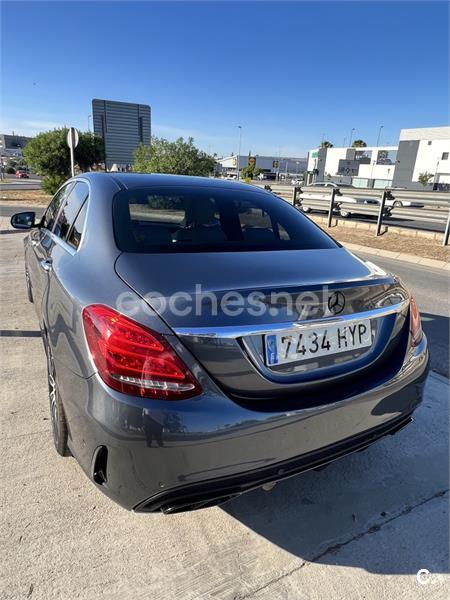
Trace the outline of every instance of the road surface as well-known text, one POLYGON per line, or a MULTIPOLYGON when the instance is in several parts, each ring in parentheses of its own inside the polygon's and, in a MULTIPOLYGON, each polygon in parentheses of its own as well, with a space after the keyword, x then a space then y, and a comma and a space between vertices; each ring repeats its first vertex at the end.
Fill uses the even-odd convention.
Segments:
POLYGON ((0 182, 0 197, 2 191, 17 190, 37 190, 41 188, 41 184, 42 178, 35 176, 28 179, 17 179, 8 177, 0 182))

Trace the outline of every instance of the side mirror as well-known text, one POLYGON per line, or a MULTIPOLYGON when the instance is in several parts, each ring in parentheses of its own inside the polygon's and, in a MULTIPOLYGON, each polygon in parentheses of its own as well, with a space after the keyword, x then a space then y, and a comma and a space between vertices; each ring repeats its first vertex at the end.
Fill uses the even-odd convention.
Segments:
POLYGON ((10 222, 12 226, 17 229, 26 230, 30 229, 35 226, 35 212, 31 211, 23 212, 14 214, 11 218, 10 222))

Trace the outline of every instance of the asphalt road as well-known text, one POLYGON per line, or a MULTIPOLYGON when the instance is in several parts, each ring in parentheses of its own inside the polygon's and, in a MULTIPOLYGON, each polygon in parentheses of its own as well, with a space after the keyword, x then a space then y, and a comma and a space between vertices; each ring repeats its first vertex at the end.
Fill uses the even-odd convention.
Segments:
POLYGON ((2 191, 19 190, 37 190, 41 189, 41 185, 42 177, 31 177, 28 179, 17 179, 10 177, 0 181, 0 197, 2 192, 2 191))
POLYGON ((35 211, 37 216, 40 217, 43 213, 45 209, 44 207, 38 206, 19 204, 13 204, 7 203, 9 204, 0 204, 0 216, 9 217, 18 212, 25 211, 35 211))
MULTIPOLYGON (((110 501, 90 483, 73 458, 61 458, 54 452, 49 418, 45 358, 33 306, 27 302, 23 271, 23 233, 6 233, 7 219, 3 219, 0 238, 1 363, 0 370, 1 435, 0 440, 2 518, 0 522, 1 597, 5 600, 24 598, 35 600, 137 600, 244 600, 318 600, 340 598, 351 600, 423 600, 447 600, 450 581, 448 558, 449 530, 449 444, 448 380, 436 374, 430 375, 423 404, 415 413, 415 422, 394 436, 381 440, 367 450, 347 457, 318 472, 309 472, 278 484, 271 492, 256 490, 219 507, 171 516, 128 513, 110 501), (430 571, 425 577, 419 584, 417 573, 421 568, 430 571)), ((447 302, 439 272, 394 262, 394 269, 412 286, 423 309, 439 321, 429 332, 432 351, 443 327, 448 325, 447 302)), ((377 257, 379 264, 393 263, 377 257)))
MULTIPOLYGON (((383 220, 384 225, 400 227, 404 227, 412 229, 417 229, 426 231, 441 232, 445 232, 445 225, 444 221, 440 222, 429 222, 402 217, 391 216, 393 217, 388 217, 383 220)), ((366 217, 352 216, 351 218, 355 220, 376 223, 376 217, 366 217)))
POLYGON ((422 316, 423 328, 430 342, 431 356, 431 369, 449 378, 449 347, 450 315, 449 302, 450 280, 448 271, 428 268, 400 261, 367 254, 360 254, 362 258, 378 264, 385 269, 398 275, 413 293, 417 301, 422 316))

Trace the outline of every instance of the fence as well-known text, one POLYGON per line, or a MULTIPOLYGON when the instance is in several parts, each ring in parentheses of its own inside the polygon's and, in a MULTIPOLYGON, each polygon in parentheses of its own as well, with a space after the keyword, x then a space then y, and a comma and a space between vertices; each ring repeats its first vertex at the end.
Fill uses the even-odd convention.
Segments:
POLYGON ((428 192, 388 189, 383 190, 310 186, 295 187, 291 186, 273 185, 271 186, 273 192, 305 212, 316 211, 326 212, 328 216, 328 226, 331 227, 333 220, 346 219, 353 215, 364 218, 377 218, 376 236, 378 236, 391 225, 416 229, 429 229, 443 232, 443 245, 448 245, 450 230, 450 193, 444 192, 428 192), (390 218, 396 219, 395 223, 389 223, 390 218))

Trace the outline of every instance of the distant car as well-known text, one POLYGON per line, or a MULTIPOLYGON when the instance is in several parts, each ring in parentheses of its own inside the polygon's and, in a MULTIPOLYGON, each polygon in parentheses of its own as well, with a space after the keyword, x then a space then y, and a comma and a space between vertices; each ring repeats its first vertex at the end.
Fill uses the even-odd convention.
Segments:
POLYGON ((405 207, 418 208, 422 208, 425 206, 422 202, 400 198, 395 197, 395 191, 405 191, 408 189, 404 187, 391 187, 387 188, 390 192, 394 192, 394 194, 391 194, 386 198, 385 205, 390 207, 399 208, 405 207))
POLYGON ((27 173, 24 171, 17 171, 15 175, 16 178, 19 179, 28 179, 29 177, 28 173, 27 173))
MULTIPOLYGON (((308 186, 308 188, 317 188, 312 191, 307 189, 301 193, 299 198, 300 204, 299 208, 306 213, 313 211, 328 212, 329 208, 330 195, 331 189, 335 188, 338 192, 335 197, 334 212, 343 218, 349 218, 353 215, 359 215, 376 217, 378 213, 378 208, 372 208, 371 204, 379 207, 380 201, 375 198, 358 197, 355 195, 357 188, 349 184, 334 183, 336 182, 316 182, 308 186)), ((392 208, 386 201, 384 213, 384 216, 390 216, 392 208)))
MULTIPOLYGON (((424 206, 423 202, 401 198, 399 198, 394 195, 396 190, 399 191, 403 191, 407 188, 399 188, 384 188, 390 192, 394 191, 394 194, 390 193, 387 197, 385 201, 385 206, 391 209, 394 208, 401 208, 405 207, 414 208, 423 208, 424 206)), ((371 198, 366 200, 366 204, 375 204, 379 205, 380 201, 375 198, 371 198)))
POLYGON ((304 180, 301 178, 296 177, 291 180, 291 184, 295 186, 299 186, 304 184, 304 180))
MULTIPOLYGON (((336 207, 337 209, 340 203, 353 204, 364 204, 364 200, 345 194, 340 191, 342 187, 354 187, 350 185, 340 184, 333 182, 316 182, 307 186, 309 188, 316 188, 312 191, 310 190, 306 190, 301 193, 299 198, 301 203, 300 207, 303 212, 308 213, 314 210, 323 210, 327 211, 329 202, 331 189, 334 188, 339 190, 339 202, 336 202, 336 207)), ((350 216, 350 212, 344 210, 341 216, 345 217, 350 216)))
POLYGON ((393 198, 395 199, 386 199, 385 203, 385 207, 386 206, 397 208, 407 207, 416 208, 423 208, 424 204, 420 202, 412 200, 399 199, 393 198))
POLYGON ((353 188, 355 187, 351 184, 339 183, 329 181, 325 182, 316 182, 309 184, 309 187, 318 187, 322 188, 325 187, 344 188, 350 187, 348 188, 353 188))

